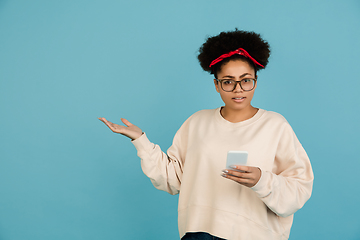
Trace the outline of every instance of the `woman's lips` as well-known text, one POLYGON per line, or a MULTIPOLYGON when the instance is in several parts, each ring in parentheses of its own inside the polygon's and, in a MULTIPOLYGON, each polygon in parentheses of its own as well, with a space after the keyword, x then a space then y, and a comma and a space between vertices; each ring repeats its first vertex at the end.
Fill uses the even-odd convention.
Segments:
POLYGON ((233 101, 238 102, 239 102, 239 103, 244 101, 245 99, 245 97, 236 97, 231 99, 233 99, 233 101))

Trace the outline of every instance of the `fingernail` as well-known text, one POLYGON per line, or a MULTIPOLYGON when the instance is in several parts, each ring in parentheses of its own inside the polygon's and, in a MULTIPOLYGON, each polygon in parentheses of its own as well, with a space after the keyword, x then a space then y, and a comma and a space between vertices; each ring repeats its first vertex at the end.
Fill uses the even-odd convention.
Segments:
POLYGON ((221 176, 226 178, 227 176, 227 175, 223 173, 222 175, 221 173, 221 176))
POLYGON ((236 166, 235 165, 231 165, 230 168, 236 169, 236 166))
POLYGON ((228 173, 228 170, 224 169, 226 170, 223 170, 223 172, 228 173))

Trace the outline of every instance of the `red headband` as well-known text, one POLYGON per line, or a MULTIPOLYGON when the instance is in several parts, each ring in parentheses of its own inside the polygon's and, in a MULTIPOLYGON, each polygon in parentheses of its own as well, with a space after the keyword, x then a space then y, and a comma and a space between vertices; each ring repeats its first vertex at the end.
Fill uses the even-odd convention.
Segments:
POLYGON ((258 65, 264 68, 265 67, 258 62, 252 57, 250 55, 245 49, 241 48, 238 49, 222 55, 214 60, 210 63, 209 67, 213 67, 212 66, 226 58, 230 57, 236 54, 238 54, 244 56, 248 58, 256 65, 258 65))

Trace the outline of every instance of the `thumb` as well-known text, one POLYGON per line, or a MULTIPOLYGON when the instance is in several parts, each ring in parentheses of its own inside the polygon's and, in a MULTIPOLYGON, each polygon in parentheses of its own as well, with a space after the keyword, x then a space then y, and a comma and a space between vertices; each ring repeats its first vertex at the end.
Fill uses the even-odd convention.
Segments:
POLYGON ((125 125, 129 127, 133 125, 132 123, 131 123, 127 120, 123 118, 121 118, 121 120, 125 125))

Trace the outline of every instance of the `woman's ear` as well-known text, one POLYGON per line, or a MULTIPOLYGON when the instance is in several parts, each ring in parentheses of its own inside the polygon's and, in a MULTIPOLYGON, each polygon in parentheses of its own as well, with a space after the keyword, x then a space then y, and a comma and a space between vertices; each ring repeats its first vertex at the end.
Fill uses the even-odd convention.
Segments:
POLYGON ((220 91, 219 90, 219 82, 215 79, 214 78, 214 82, 216 90, 219 94, 220 91))

